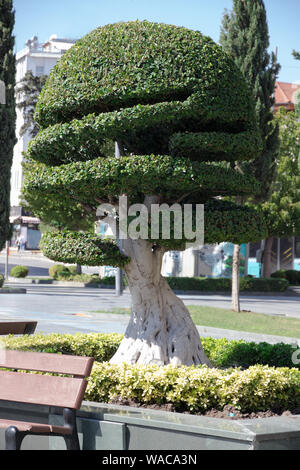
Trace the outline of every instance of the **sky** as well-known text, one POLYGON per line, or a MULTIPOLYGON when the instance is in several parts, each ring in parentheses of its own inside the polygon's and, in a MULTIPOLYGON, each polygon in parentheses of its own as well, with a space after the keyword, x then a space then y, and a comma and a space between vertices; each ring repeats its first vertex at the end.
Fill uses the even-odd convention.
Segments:
MULTIPOLYGON (((33 36, 38 36, 39 42, 45 42, 53 33, 62 38, 78 39, 99 26, 120 21, 138 20, 146 20, 177 25, 200 31, 204 34, 210 36, 215 42, 219 42, 220 28, 224 9, 232 10, 232 0, 49 0, 14 0, 14 8, 16 13, 15 24, 15 31, 16 51, 23 49, 26 41, 33 36)), ((300 83, 300 61, 296 61, 291 54, 293 49, 300 51, 299 23, 300 19, 300 0, 265 0, 270 38, 270 51, 278 49, 278 60, 281 65, 281 70, 278 77, 279 81, 300 83)))

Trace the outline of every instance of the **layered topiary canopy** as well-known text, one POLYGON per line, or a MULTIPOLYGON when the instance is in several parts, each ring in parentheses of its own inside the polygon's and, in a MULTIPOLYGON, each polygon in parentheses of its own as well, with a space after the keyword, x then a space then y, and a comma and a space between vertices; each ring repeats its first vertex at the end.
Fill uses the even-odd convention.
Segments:
MULTIPOLYGON (((110 25, 96 29, 76 43, 62 58, 54 68, 41 94, 36 110, 36 119, 41 129, 40 133, 29 143, 27 158, 35 161, 25 181, 24 193, 34 191, 42 197, 46 194, 54 207, 56 201, 59 208, 66 198, 82 205, 90 213, 95 213, 100 203, 106 202, 117 204, 119 194, 127 195, 130 203, 143 202, 146 195, 156 195, 160 203, 205 203, 205 242, 210 243, 225 241, 240 243, 261 239, 264 235, 265 226, 261 215, 245 207, 240 207, 215 197, 254 194, 258 189, 257 182, 251 177, 235 170, 233 162, 252 159, 258 155, 261 145, 256 126, 253 102, 243 77, 229 56, 209 38, 196 31, 169 25, 137 21, 110 25), (105 154, 103 145, 107 140, 120 142, 125 154, 119 160, 105 154)), ((107 246, 97 245, 98 253, 91 257, 89 235, 86 236, 86 256, 82 255, 83 239, 69 233, 67 241, 73 240, 73 248, 55 234, 48 234, 43 245, 49 257, 62 262, 66 252, 58 250, 61 243, 72 251, 79 244, 80 259, 86 264, 108 264, 122 267, 124 260, 113 247, 107 259, 107 246)), ((177 240, 154 240, 155 245, 169 248, 184 249, 184 243, 179 244, 177 240)))

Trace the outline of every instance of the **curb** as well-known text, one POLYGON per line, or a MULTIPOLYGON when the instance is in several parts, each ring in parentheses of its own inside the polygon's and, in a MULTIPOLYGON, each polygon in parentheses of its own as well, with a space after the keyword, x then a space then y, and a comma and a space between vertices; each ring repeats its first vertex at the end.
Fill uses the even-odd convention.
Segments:
POLYGON ((5 288, 0 288, 0 294, 26 294, 27 292, 28 291, 24 288, 7 288, 3 287, 5 288))

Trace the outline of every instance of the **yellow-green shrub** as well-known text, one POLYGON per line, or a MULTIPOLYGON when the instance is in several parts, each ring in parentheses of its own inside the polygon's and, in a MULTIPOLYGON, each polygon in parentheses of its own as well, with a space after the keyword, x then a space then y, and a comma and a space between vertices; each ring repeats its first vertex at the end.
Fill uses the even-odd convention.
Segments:
POLYGON ((246 370, 234 369, 223 370, 201 366, 197 367, 151 366, 133 366, 125 365, 119 366, 106 363, 96 363, 93 368, 86 393, 86 400, 98 402, 108 402, 117 397, 125 399, 131 399, 141 404, 173 404, 178 411, 187 411, 192 413, 201 412, 213 408, 222 409, 227 405, 232 405, 244 412, 262 411, 271 409, 276 410, 292 409, 299 405, 300 397, 300 373, 297 369, 279 368, 257 365, 246 370))

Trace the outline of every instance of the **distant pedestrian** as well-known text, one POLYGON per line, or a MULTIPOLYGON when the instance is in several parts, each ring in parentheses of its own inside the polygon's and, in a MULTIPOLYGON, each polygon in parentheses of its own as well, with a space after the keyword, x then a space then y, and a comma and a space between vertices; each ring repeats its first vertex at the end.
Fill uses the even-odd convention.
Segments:
POLYGON ((18 252, 20 251, 21 245, 21 238, 19 235, 16 240, 15 244, 17 247, 18 252))
POLYGON ((22 234, 20 237, 20 250, 23 251, 25 250, 26 242, 25 238, 22 234))

